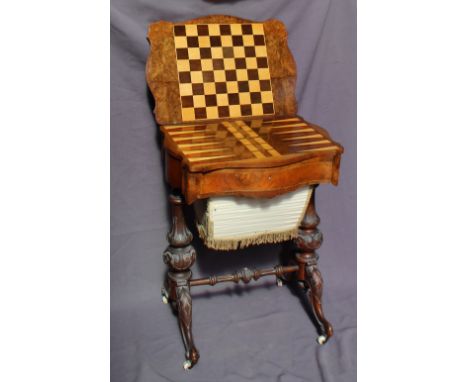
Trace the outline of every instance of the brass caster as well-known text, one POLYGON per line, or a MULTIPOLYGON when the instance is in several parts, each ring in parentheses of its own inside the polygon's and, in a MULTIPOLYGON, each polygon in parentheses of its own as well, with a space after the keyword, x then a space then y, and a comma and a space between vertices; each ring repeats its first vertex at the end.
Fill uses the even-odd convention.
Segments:
POLYGON ((162 301, 164 304, 168 304, 169 300, 168 298, 168 294, 166 290, 163 287, 161 290, 161 295, 162 301))
POLYGON ((321 345, 325 344, 327 340, 327 337, 324 335, 320 335, 317 339, 318 344, 321 345))
POLYGON ((184 360, 183 367, 185 371, 186 369, 186 371, 191 369, 192 367, 192 362, 190 360, 186 360, 185 362, 184 360))
POLYGON ((283 282, 281 278, 277 277, 279 278, 276 278, 276 283, 278 287, 282 287, 283 286, 283 282))

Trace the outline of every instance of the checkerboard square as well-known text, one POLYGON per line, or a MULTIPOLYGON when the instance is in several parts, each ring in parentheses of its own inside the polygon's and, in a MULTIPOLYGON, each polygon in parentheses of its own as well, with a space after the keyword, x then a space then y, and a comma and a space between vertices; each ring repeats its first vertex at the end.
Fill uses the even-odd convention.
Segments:
POLYGON ((257 104, 262 102, 262 97, 260 92, 251 92, 250 95, 251 99, 251 103, 253 104, 257 104))
POLYGON ((221 47, 221 37, 219 36, 210 36, 210 43, 212 47, 221 47))
POLYGON ((205 119, 207 118, 206 107, 199 107, 194 109, 195 114, 195 118, 198 119, 205 119))
POLYGON ((185 25, 175 25, 174 28, 174 35, 177 36, 186 36, 185 27, 185 25))
POLYGON ((197 25, 197 28, 198 36, 208 36, 209 34, 208 25, 197 25))
POLYGON ((186 48, 180 48, 176 49, 176 54, 177 60, 181 60, 188 59, 188 49, 186 48))
POLYGON ((199 59, 195 59, 193 60, 189 60, 190 71, 192 72, 196 71, 200 71, 201 69, 201 60, 199 59))
POLYGON ((253 33, 252 26, 253 25, 246 24, 242 24, 241 28, 242 30, 242 34, 244 35, 248 35, 253 33))
POLYGON ((251 104, 251 100, 250 93, 248 92, 244 93, 239 93, 240 104, 243 105, 251 104))
POLYGON ((230 25, 220 25, 220 34, 223 35, 230 35, 231 33, 231 29, 230 25))
POLYGON ((225 69, 224 67, 224 63, 223 59, 213 59, 212 61, 213 65, 213 69, 216 70, 221 70, 225 69))
POLYGON ((210 71, 214 70, 213 64, 213 60, 209 59, 202 59, 201 62, 201 70, 205 71, 212 70, 210 71))
POLYGON ((198 37, 198 43, 200 48, 209 48, 210 46, 210 40, 208 36, 200 36, 202 37, 198 37))
POLYGON ((245 56, 248 57, 255 57, 256 55, 256 51, 254 46, 246 46, 245 48, 244 46, 245 56))
POLYGON ((232 36, 232 42, 233 46, 243 46, 244 44, 243 39, 241 35, 237 36, 232 36))
POLYGON ((204 84, 192 84, 192 94, 195 95, 203 95, 204 93, 204 84))
POLYGON ((234 51, 232 47, 228 46, 224 46, 222 49, 223 53, 223 57, 226 58, 233 58, 234 56, 234 51))
POLYGON ((216 97, 216 101, 218 106, 228 106, 229 104, 229 99, 227 94, 225 93, 221 93, 223 94, 217 94, 216 97))
POLYGON ((224 61, 224 69, 228 70, 232 70, 236 69, 235 59, 233 58, 225 58, 224 61))
POLYGON ((251 105, 241 105, 241 112, 242 116, 248 116, 252 114, 252 110, 251 105))
POLYGON ((223 51, 222 47, 212 47, 211 50, 211 54, 213 59, 223 59, 223 51))
POLYGON ((210 59, 212 58, 211 49, 209 47, 205 47, 200 49, 200 57, 203 59, 210 59))
POLYGON ((247 67, 246 63, 246 59, 244 58, 235 58, 235 64, 236 68, 241 69, 246 69, 247 67))
POLYGON ((240 81, 238 82, 239 92, 249 92, 249 82, 247 81, 240 81))
POLYGON ((239 93, 238 81, 228 81, 227 83, 226 81, 227 88, 227 92, 230 93, 239 93))
POLYGON ((234 46, 233 49, 234 57, 237 58, 244 58, 245 56, 245 50, 244 46, 234 46))
POLYGON ((226 82, 226 72, 222 70, 215 70, 214 73, 214 78, 216 82, 226 82))
POLYGON ((260 81, 254 80, 250 80, 252 81, 248 81, 248 87, 250 92, 259 92, 261 90, 260 85, 260 81))
POLYGON ((228 98, 230 106, 231 105, 235 105, 240 103, 239 96, 239 94, 233 93, 232 94, 228 94, 228 98))
POLYGON ((255 43, 254 39, 252 35, 245 35, 247 36, 243 36, 243 45, 246 46, 254 46, 255 44, 255 43))
POLYGON ((194 36, 190 36, 188 37, 187 38, 187 45, 189 48, 192 47, 199 47, 199 44, 198 37, 194 36))
POLYGON ((237 79, 236 70, 226 70, 225 75, 226 73, 226 80, 229 81, 236 81, 237 79))
POLYGON ((266 114, 272 114, 274 113, 273 104, 274 103, 270 103, 266 104, 263 104, 263 113, 266 114))
POLYGON ((214 83, 205 83, 204 85, 203 83, 204 89, 204 94, 207 95, 216 94, 216 90, 215 85, 214 83))
POLYGON ((216 93, 218 94, 222 94, 227 92, 227 86, 225 82, 217 82, 215 83, 216 93))
POLYGON ((198 71, 192 71, 191 73, 190 71, 191 81, 193 83, 203 83, 203 79, 202 72, 198 71))
POLYGON ((271 84, 269 80, 261 80, 260 83, 260 89, 263 91, 267 91, 271 90, 271 84))
POLYGON ((227 117, 229 117, 230 113, 230 108, 227 106, 221 106, 219 107, 218 108, 218 113, 220 118, 227 117))
POLYGON ((209 82, 213 82, 215 81, 214 76, 214 72, 212 71, 203 71, 202 74, 203 78, 203 82, 205 83, 209 82))
POLYGON ((200 50, 197 48, 188 48, 188 53, 189 59, 200 59, 201 57, 200 50))
POLYGON ((179 83, 190 83, 191 81, 191 73, 189 72, 179 72, 179 83))
POLYGON ((217 98, 215 94, 211 95, 205 95, 205 103, 207 107, 210 106, 217 106, 217 98))
POLYGON ((193 24, 189 24, 191 25, 185 25, 186 35, 187 36, 197 36, 198 34, 198 30, 197 25, 193 24))

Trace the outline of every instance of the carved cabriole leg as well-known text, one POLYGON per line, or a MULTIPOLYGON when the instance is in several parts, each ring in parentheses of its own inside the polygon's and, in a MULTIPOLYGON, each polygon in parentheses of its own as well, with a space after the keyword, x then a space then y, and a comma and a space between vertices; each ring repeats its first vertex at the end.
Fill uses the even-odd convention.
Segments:
POLYGON ((297 280, 304 285, 314 315, 318 324, 319 336, 317 340, 320 344, 324 344, 333 334, 333 329, 330 323, 325 319, 321 302, 323 287, 323 280, 317 264, 318 256, 315 251, 321 246, 323 238, 321 232, 317 229, 320 219, 315 210, 315 192, 318 185, 314 185, 312 195, 304 217, 299 228, 299 236, 294 240, 295 251, 295 260, 299 266, 297 274, 297 280))
POLYGON ((162 291, 164 302, 170 301, 174 304, 178 314, 179 324, 186 352, 185 356, 184 369, 190 369, 196 364, 199 358, 199 354, 194 344, 192 332, 192 301, 189 282, 192 275, 190 268, 194 263, 196 259, 196 252, 191 243, 193 237, 186 224, 182 209, 183 205, 183 201, 182 197, 174 193, 169 196, 171 206, 172 226, 170 231, 167 236, 170 245, 168 246, 163 255, 163 259, 170 269, 167 274, 166 284, 162 291))

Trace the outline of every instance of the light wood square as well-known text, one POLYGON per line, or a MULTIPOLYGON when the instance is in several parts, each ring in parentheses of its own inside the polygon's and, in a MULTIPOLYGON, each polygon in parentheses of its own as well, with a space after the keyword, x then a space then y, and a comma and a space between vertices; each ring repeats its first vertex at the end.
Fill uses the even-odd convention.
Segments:
POLYGON ((252 115, 262 115, 263 113, 263 109, 262 104, 253 104, 251 105, 252 109, 252 115))
POLYGON ((229 81, 225 84, 227 84, 227 89, 228 93, 238 93, 239 91, 238 87, 238 83, 234 81, 229 81))
POLYGON ((207 119, 215 119, 219 118, 218 112, 218 108, 215 106, 213 107, 207 107, 206 109, 207 119))
POLYGON ((200 50, 197 48, 188 48, 188 51, 189 59, 200 59, 200 50))
POLYGON ((242 29, 241 24, 231 24, 231 34, 234 35, 242 35, 242 29))
POLYGON ((186 48, 188 47, 187 42, 187 38, 184 36, 175 36, 174 39, 175 47, 178 48, 186 48))
POLYGON ((244 35, 243 38, 243 42, 244 46, 254 46, 254 40, 253 35, 244 35))
POLYGON ((254 34, 264 34, 263 25, 264 24, 259 23, 256 23, 252 24, 252 29, 254 34))
POLYGON ((191 71, 190 70, 189 60, 177 60, 177 68, 179 72, 187 71, 191 71))
POLYGON ((214 72, 214 76, 215 82, 225 82, 226 80, 225 71, 223 70, 215 70, 214 72))
POLYGON ((208 83, 204 83, 204 94, 207 95, 211 95, 216 94, 216 91, 215 84, 212 82, 208 83))
POLYGON ((261 92, 261 98, 263 103, 269 103, 273 102, 273 96, 271 91, 263 91, 265 92, 261 92))
POLYGON ((190 83, 179 84, 180 95, 183 96, 188 95, 192 95, 192 84, 190 83))
POLYGON ((187 36, 198 36, 198 32, 197 25, 195 24, 187 24, 189 25, 185 25, 186 33, 187 36))
POLYGON ((249 88, 250 92, 259 92, 260 90, 260 82, 257 80, 249 80, 249 88))
POLYGON ((219 24, 208 24, 209 35, 212 36, 216 36, 220 35, 220 28, 219 24))
POLYGON ((201 67, 203 71, 212 71, 213 69, 213 61, 210 59, 202 59, 201 62, 201 67))
POLYGON ((244 58, 245 56, 245 51, 244 47, 240 46, 235 46, 234 48, 233 46, 234 57, 237 58, 244 58))
POLYGON ((199 36, 198 39, 199 43, 199 47, 203 48, 210 47, 210 40, 209 36, 199 36))
POLYGON ((235 63, 235 59, 233 58, 225 58, 224 60, 224 64, 225 70, 231 70, 236 69, 235 63))
POLYGON ((203 95, 196 95, 194 96, 193 97, 193 103, 195 108, 198 107, 206 107, 206 103, 205 96, 203 95))
POLYGON ((221 43, 223 47, 233 47, 232 36, 223 35, 222 37, 221 35, 221 43))
POLYGON ((251 104, 251 102, 250 93, 241 92, 243 93, 239 93, 240 104, 242 105, 246 105, 251 104))
POLYGON ((191 76, 191 82, 192 84, 199 83, 203 83, 203 79, 202 72, 200 71, 190 72, 191 76))
POLYGON ((267 57, 267 53, 266 46, 256 46, 255 49, 256 53, 256 57, 267 57))
POLYGON ((228 99, 228 98, 227 94, 223 93, 224 94, 218 94, 216 95, 217 103, 218 106, 227 106, 229 104, 228 99))
POLYGON ((260 68, 262 69, 258 69, 259 79, 260 80, 265 80, 270 79, 270 75, 269 70, 268 68, 260 68))
POLYGON ((188 121, 196 119, 195 118, 195 113, 193 108, 182 108, 182 118, 184 121, 188 121))
POLYGON ((212 57, 213 59, 218 58, 223 58, 223 51, 221 47, 212 47, 211 50, 212 57))
POLYGON ((237 69, 237 80, 240 81, 247 81, 248 79, 248 73, 246 69, 237 69))
POLYGON ((247 69, 256 69, 257 67, 257 61, 256 57, 247 57, 246 60, 246 65, 247 69))

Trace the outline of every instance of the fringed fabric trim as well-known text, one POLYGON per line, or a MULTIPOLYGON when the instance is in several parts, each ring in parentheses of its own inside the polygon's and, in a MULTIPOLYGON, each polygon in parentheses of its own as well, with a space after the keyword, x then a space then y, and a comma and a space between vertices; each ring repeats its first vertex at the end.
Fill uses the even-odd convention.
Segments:
POLYGON ((247 247, 252 245, 256 245, 268 243, 276 243, 294 239, 298 236, 298 227, 287 231, 271 232, 267 232, 241 238, 221 239, 214 239, 206 234, 205 227, 201 224, 196 224, 201 238, 207 247, 217 250, 234 250, 247 247))

